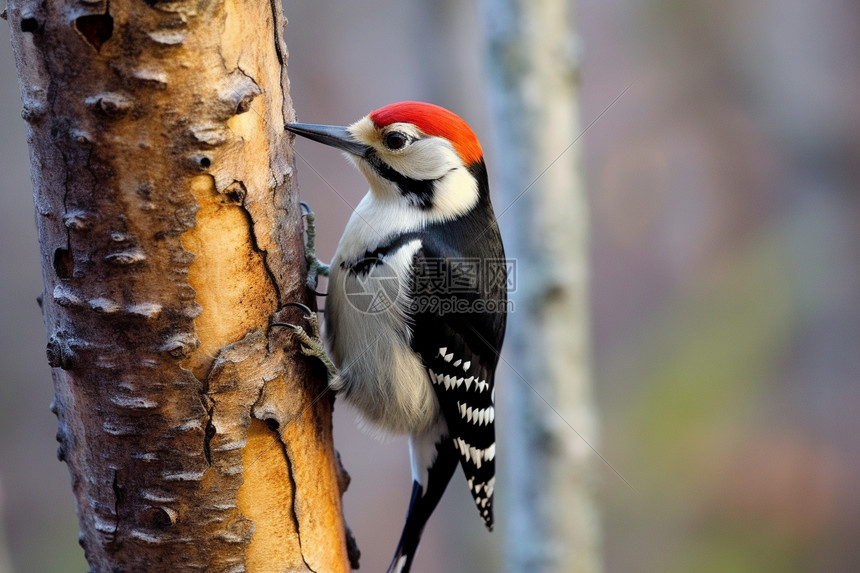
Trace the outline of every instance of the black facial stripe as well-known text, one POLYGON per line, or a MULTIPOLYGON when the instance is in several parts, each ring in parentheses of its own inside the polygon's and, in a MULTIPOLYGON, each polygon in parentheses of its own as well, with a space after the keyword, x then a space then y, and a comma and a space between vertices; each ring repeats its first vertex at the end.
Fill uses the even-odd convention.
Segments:
POLYGON ((364 157, 380 176, 396 184, 402 196, 415 206, 423 210, 430 209, 433 205, 434 183, 440 179, 433 179, 423 180, 410 178, 400 173, 382 160, 374 150, 370 150, 364 157))

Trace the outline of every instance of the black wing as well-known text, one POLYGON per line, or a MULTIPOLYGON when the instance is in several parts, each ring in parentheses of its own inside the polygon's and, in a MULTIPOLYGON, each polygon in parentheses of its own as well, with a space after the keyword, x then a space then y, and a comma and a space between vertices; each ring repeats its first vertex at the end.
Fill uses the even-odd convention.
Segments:
POLYGON ((456 450, 476 505, 487 527, 492 529, 493 519, 492 505, 495 473, 495 433, 494 378, 506 322, 506 269, 503 250, 494 218, 469 217, 456 224, 446 223, 444 234, 427 232, 422 239, 423 248, 414 255, 415 273, 412 291, 413 349, 420 354, 427 369, 449 430, 449 438, 442 445, 456 450), (481 231, 485 231, 484 236, 475 241, 481 231))

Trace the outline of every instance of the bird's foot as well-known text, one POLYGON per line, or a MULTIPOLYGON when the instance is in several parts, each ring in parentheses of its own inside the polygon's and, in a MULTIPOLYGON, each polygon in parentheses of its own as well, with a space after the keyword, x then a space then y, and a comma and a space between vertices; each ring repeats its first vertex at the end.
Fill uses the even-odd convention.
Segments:
POLYGON ((304 216, 306 224, 306 230, 305 255, 308 267, 307 282, 308 286, 311 290, 315 290, 319 276, 328 276, 330 267, 317 258, 315 252, 315 240, 316 236, 315 215, 306 202, 302 201, 300 204, 305 211, 304 216))
POLYGON ((317 314, 304 304, 296 302, 289 302, 284 306, 295 306, 306 312, 304 317, 308 324, 307 330, 301 326, 284 322, 274 322, 271 326, 280 326, 292 329, 293 335, 297 340, 299 344, 299 350, 304 355, 316 358, 322 362, 326 367, 330 377, 334 377, 337 373, 337 369, 329 358, 321 341, 317 314))

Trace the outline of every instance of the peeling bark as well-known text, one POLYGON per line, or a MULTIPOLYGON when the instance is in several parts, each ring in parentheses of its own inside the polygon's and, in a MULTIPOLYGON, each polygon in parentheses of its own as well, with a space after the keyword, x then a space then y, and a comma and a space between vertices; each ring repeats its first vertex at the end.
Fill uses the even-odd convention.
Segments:
POLYGON ((294 117, 288 89, 281 3, 250 0, 159 1, 101 0, 10 0, 7 10, 28 132, 45 291, 41 297, 55 390, 52 408, 59 418, 58 457, 69 465, 86 556, 94 571, 346 571, 351 566, 340 498, 348 482, 331 443, 331 397, 326 394, 324 369, 297 353, 286 329, 268 327, 274 320, 302 321, 296 308, 281 309, 288 300, 313 304, 306 291, 301 213, 294 187, 292 147, 282 125, 294 117))

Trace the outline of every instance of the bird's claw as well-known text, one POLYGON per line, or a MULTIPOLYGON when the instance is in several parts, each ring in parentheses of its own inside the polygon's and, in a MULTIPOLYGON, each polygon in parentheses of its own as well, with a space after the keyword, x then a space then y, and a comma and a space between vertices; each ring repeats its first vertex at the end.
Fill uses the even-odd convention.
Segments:
POLYGON ((319 325, 317 314, 304 304, 297 302, 288 302, 283 306, 294 306, 303 310, 305 314, 304 318, 308 324, 307 330, 301 326, 290 323, 282 322, 278 322, 272 323, 272 326, 280 326, 292 329, 293 334, 299 343, 299 350, 303 355, 316 358, 322 362, 326 367, 331 376, 336 375, 337 369, 329 358, 320 337, 319 325))

